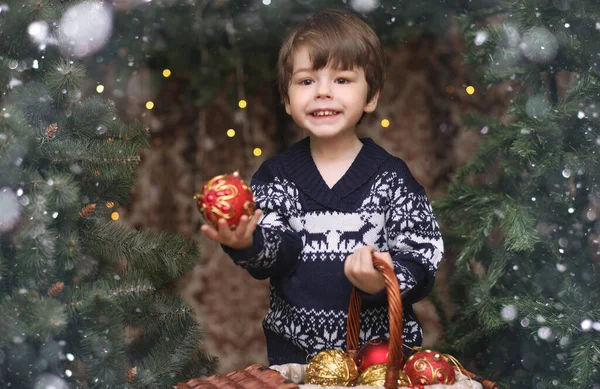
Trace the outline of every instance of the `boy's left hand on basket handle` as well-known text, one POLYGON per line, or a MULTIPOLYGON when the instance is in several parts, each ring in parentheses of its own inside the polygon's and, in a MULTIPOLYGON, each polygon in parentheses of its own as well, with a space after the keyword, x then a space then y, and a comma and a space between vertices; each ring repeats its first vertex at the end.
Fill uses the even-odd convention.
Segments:
POLYGON ((390 254, 386 252, 376 252, 374 248, 370 246, 366 246, 358 249, 351 255, 346 258, 344 265, 344 272, 346 276, 354 286, 366 293, 373 294, 377 293, 385 288, 385 282, 382 275, 373 265, 373 258, 377 258, 387 262, 393 269, 393 263, 390 254))

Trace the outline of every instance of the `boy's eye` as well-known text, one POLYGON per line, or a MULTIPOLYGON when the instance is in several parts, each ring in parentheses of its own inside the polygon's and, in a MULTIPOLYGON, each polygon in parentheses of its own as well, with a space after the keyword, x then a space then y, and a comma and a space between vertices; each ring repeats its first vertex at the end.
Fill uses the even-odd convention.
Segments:
POLYGON ((308 79, 304 79, 299 82, 300 85, 310 85, 312 82, 312 80, 308 79))
POLYGON ((338 78, 337 81, 337 83, 342 84, 346 84, 350 82, 347 78, 338 78))

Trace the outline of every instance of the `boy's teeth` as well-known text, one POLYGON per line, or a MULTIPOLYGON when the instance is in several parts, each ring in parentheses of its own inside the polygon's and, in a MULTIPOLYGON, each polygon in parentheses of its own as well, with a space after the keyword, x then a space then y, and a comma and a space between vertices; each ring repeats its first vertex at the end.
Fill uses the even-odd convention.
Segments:
POLYGON ((328 116, 337 114, 337 112, 333 111, 320 111, 312 113, 314 114, 312 115, 316 116, 328 116))

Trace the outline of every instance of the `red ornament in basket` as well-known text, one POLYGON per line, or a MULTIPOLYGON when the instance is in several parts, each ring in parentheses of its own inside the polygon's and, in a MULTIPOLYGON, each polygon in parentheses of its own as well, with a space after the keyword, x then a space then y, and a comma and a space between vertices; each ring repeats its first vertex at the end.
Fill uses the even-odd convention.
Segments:
POLYGON ((423 350, 411 355, 406 362, 403 369, 410 381, 414 385, 420 385, 442 384, 451 385, 456 382, 455 366, 441 353, 429 350, 423 350))
POLYGON ((198 208, 206 222, 217 228, 218 219, 225 219, 229 227, 233 229, 237 226, 242 215, 246 215, 252 217, 255 206, 255 200, 250 187, 244 182, 237 171, 232 174, 227 174, 216 176, 203 185, 200 192, 195 195, 193 199, 196 199, 198 208))
POLYGON ((355 359, 357 366, 360 372, 365 370, 372 365, 381 364, 387 364, 388 360, 389 341, 386 339, 373 339, 363 346, 360 349, 355 359))

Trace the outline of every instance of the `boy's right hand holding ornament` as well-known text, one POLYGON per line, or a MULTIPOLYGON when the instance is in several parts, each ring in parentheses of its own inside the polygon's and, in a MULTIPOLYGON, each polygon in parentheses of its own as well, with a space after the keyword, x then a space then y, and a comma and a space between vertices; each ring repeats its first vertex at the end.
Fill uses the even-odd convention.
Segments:
POLYGON ((214 228, 206 224, 201 227, 201 232, 207 237, 234 249, 244 249, 250 247, 253 242, 253 234, 256 228, 262 214, 261 210, 257 209, 251 219, 246 215, 241 216, 238 226, 233 229, 230 228, 225 219, 219 219, 217 223, 217 228, 214 228))
POLYGON ((255 200, 251 189, 240 176, 236 170, 233 174, 226 174, 215 176, 203 185, 200 192, 194 196, 199 210, 207 224, 201 226, 201 232, 209 238, 234 249, 245 249, 251 247, 253 240, 253 235, 262 214, 260 210, 255 210, 255 200))

